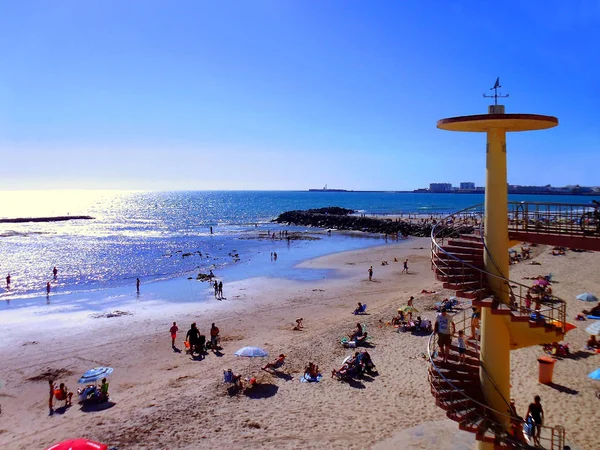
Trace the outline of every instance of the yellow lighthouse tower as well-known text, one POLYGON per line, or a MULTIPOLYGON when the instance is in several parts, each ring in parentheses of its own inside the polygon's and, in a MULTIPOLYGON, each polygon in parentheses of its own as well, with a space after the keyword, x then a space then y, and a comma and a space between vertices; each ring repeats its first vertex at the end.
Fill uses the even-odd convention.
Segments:
MULTIPOLYGON (((498 105, 498 98, 507 97, 497 93, 500 87, 499 78, 492 89, 494 104, 489 106, 487 114, 452 117, 439 120, 436 127, 444 130, 453 131, 486 133, 487 137, 483 259, 485 272, 496 275, 487 277, 487 281, 496 301, 502 304, 509 304, 509 291, 506 284, 509 273, 509 258, 507 162, 506 133, 546 129, 558 126, 558 118, 550 116, 533 114, 507 114, 503 105, 498 105)), ((481 336, 480 359, 482 367, 479 377, 488 405, 496 411, 506 411, 506 399, 510 399, 510 349, 539 343, 538 339, 521 329, 512 329, 514 324, 503 315, 493 313, 493 308, 481 308, 481 336)), ((494 448, 493 443, 478 441, 478 449, 494 448)), ((498 421, 509 427, 508 417, 497 417, 498 421)))

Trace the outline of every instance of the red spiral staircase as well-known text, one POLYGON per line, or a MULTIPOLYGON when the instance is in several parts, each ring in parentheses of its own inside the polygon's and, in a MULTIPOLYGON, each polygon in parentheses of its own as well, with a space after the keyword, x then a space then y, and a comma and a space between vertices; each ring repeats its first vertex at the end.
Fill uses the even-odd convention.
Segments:
MULTIPOLYGON (((483 241, 483 205, 477 205, 449 216, 434 227, 432 234, 432 268, 437 279, 443 282, 444 288, 455 290, 457 297, 471 300, 473 306, 491 309, 492 314, 504 315, 511 323, 511 348, 515 349, 540 343, 561 340, 565 333, 566 310, 564 301, 553 296, 545 297, 537 311, 527 308, 525 300, 529 286, 486 272, 484 264, 485 245, 483 241), (501 303, 494 299, 487 280, 491 277, 501 278, 510 304, 501 303)), ((477 336, 473 336, 471 326, 472 314, 470 308, 453 315, 457 332, 462 329, 467 337, 469 336, 466 364, 458 364, 457 348, 453 347, 448 362, 444 363, 436 358, 437 335, 433 334, 428 342, 429 364, 429 382, 436 404, 446 411, 447 417, 457 422, 460 429, 474 433, 477 440, 494 444, 494 448, 534 448, 533 443, 524 437, 518 428, 524 426, 523 419, 512 415, 508 400, 504 399, 507 408, 502 412, 488 407, 479 376, 488 377, 495 384, 480 361, 477 336), (515 424, 512 430, 507 429, 506 423, 515 424)), ((564 428, 560 426, 549 427, 543 426, 540 437, 542 448, 562 450, 565 442, 564 428)), ((523 221, 529 222, 528 217, 512 220, 513 226, 523 227, 523 221)), ((515 205, 521 212, 526 209, 522 202, 515 205)), ((591 239, 586 234, 587 241, 600 242, 599 238, 591 239)), ((549 220, 544 223, 554 226, 556 221, 549 220)), ((539 235, 541 231, 538 226, 536 230, 539 235)))

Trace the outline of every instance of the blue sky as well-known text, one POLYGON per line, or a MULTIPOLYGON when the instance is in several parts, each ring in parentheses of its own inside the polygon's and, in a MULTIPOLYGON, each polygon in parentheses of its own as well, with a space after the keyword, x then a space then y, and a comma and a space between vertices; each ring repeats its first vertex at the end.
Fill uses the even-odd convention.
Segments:
POLYGON ((427 186, 429 182, 485 182, 485 135, 443 132, 435 127, 439 118, 485 112, 489 102, 482 98, 500 75, 507 111, 556 115, 560 120, 559 128, 508 135, 509 182, 515 184, 600 185, 600 96, 598 88, 600 65, 600 0, 457 1, 299 1, 130 1, 25 1, 0 3, 0 189, 305 189, 324 186, 352 189, 404 190, 427 186))

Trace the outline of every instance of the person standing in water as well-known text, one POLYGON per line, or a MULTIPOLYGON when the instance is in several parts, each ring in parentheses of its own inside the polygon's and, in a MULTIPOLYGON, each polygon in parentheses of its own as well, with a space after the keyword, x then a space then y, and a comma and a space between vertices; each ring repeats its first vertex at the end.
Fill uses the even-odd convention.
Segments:
POLYGON ((53 269, 53 275, 55 281, 57 278, 57 276, 58 270, 56 266, 53 269))
POLYGON ((49 295, 51 290, 51 286, 50 282, 47 282, 46 289, 47 295, 49 295))
POLYGON ((369 281, 372 281, 373 271, 373 269, 371 265, 369 269, 368 268, 368 273, 369 281))
POLYGON ((140 283, 141 283, 139 278, 137 278, 136 281, 136 288, 138 295, 140 292, 140 283))
POLYGON ((10 289, 10 285, 11 279, 10 273, 9 273, 6 278, 6 288, 9 289, 10 289))
POLYGON ((223 285, 222 281, 219 281, 218 288, 218 292, 219 298, 223 298, 223 285))

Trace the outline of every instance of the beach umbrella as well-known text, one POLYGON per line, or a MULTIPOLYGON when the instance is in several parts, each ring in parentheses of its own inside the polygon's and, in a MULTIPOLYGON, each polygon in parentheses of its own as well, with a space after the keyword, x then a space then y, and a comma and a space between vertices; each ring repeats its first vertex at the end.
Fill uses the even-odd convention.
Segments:
POLYGON ((600 380, 600 368, 599 368, 589 374, 588 375, 589 378, 596 380, 600 380))
POLYGON ((539 279, 534 282, 534 285, 546 286, 550 285, 550 282, 544 279, 539 279))
POLYGON ((600 321, 595 321, 594 323, 586 328, 586 332, 592 335, 599 335, 600 333, 600 321))
POLYGON ((47 448, 46 450, 107 450, 108 446, 104 444, 81 438, 76 439, 72 439, 57 443, 47 448))
POLYGON ((236 356, 247 357, 263 357, 268 356, 268 353, 264 350, 258 347, 247 346, 240 349, 234 353, 236 356))
POLYGON ((576 298, 582 301, 587 302, 598 302, 599 300, 595 295, 587 292, 584 293, 580 294, 576 296, 576 298))
POLYGON ((109 375, 113 373, 114 369, 110 367, 97 367, 86 371, 78 381, 79 384, 86 384, 94 382, 109 375))

